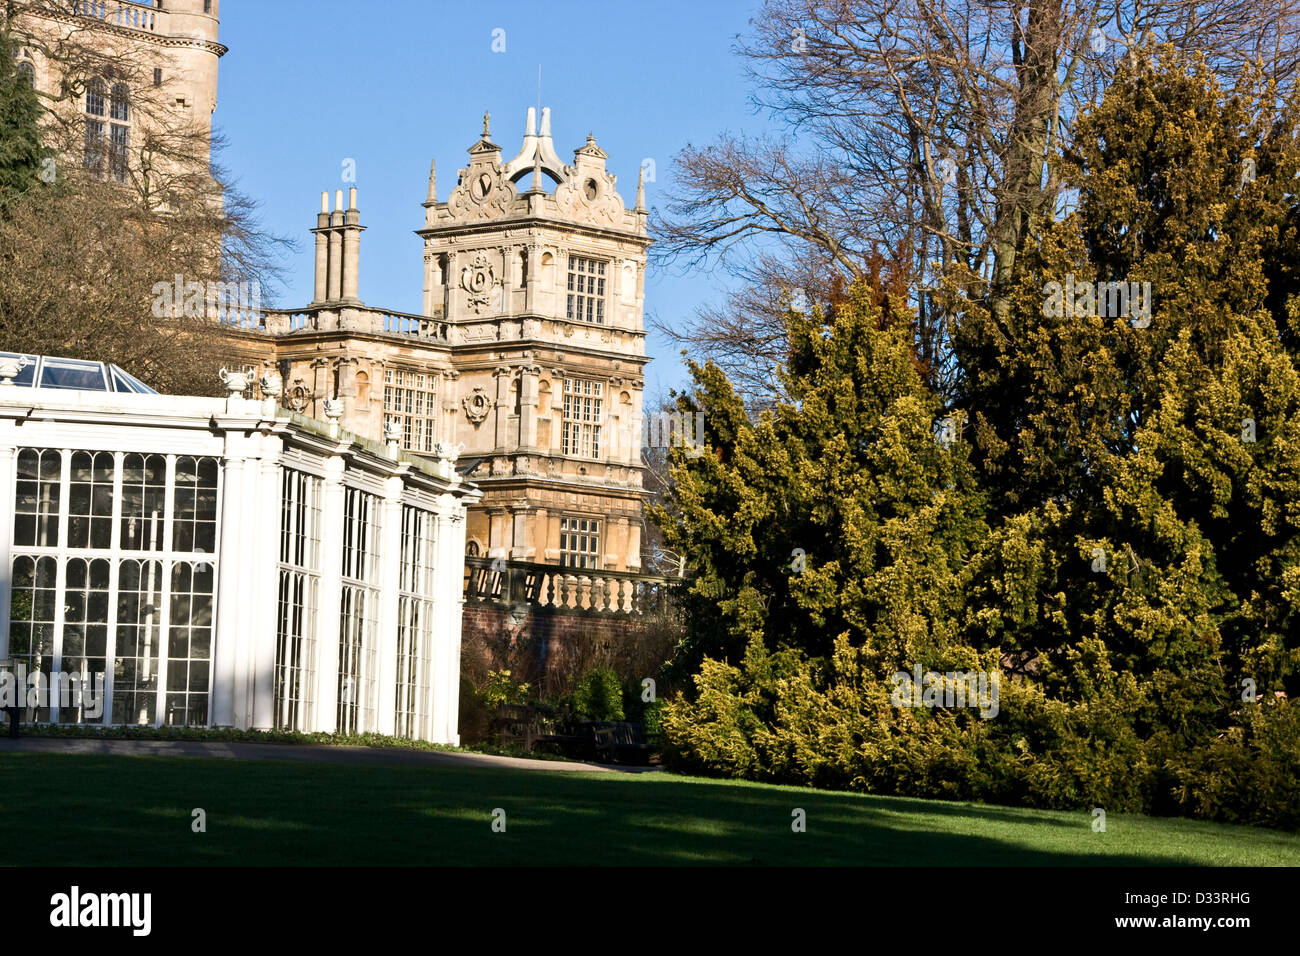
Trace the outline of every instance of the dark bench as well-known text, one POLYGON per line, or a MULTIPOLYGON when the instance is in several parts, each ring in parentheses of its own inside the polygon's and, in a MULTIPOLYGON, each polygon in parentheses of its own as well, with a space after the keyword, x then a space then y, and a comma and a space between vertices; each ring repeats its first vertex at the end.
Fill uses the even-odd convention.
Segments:
POLYGON ((654 746, 647 741, 643 725, 639 723, 625 722, 609 722, 595 726, 595 748, 597 760, 607 762, 645 766, 649 765, 654 746))
POLYGON ((567 713, 538 705, 513 705, 501 704, 491 726, 502 746, 516 745, 526 752, 538 750, 574 759, 646 766, 657 747, 647 739, 642 723, 624 722, 572 721, 567 713))
POLYGON ((499 707, 497 716, 492 720, 492 728, 500 744, 504 746, 514 744, 527 751, 531 751, 533 745, 543 734, 542 724, 546 715, 541 708, 525 705, 511 705, 502 703, 499 707))
POLYGON ((513 705, 501 704, 491 726, 499 743, 504 746, 515 745, 527 752, 538 750, 578 759, 595 760, 594 735, 582 724, 573 724, 567 714, 541 705, 513 705))

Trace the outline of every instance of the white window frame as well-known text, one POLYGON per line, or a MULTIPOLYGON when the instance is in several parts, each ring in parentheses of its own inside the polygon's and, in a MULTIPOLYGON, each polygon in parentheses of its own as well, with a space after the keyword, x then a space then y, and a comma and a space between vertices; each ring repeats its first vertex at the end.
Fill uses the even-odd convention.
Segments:
POLYGON ((563 396, 561 442, 561 452, 564 456, 600 461, 604 402, 604 383, 597 380, 565 377, 563 383, 563 396))

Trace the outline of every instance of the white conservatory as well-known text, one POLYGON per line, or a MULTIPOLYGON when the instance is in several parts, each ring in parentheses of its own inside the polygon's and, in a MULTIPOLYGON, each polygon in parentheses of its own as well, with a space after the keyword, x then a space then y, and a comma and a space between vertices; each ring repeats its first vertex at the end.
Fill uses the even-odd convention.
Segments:
POLYGON ((159 395, 114 365, 0 353, 0 500, 13 503, 0 522, 0 658, 9 670, 57 689, 61 677, 103 675, 101 707, 71 706, 56 693, 22 699, 21 718, 40 722, 224 727, 383 734, 456 745, 466 507, 482 494, 456 474, 454 449, 441 445, 432 460, 409 458, 392 441, 380 445, 339 430, 340 403, 331 400, 323 423, 278 406, 279 376, 261 379, 262 400, 243 397, 252 388, 243 375, 227 376, 227 399, 159 395))

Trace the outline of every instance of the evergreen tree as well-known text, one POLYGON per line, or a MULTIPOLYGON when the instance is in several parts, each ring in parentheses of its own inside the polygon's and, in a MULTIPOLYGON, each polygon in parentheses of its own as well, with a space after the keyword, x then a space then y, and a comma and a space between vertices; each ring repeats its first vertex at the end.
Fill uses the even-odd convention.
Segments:
POLYGON ((965 560, 984 533, 983 504, 975 490, 959 413, 945 414, 920 374, 898 297, 864 280, 825 315, 790 313, 788 320, 792 354, 784 385, 791 400, 751 421, 727 379, 714 365, 691 366, 697 385, 695 396, 680 400, 683 412, 704 414, 706 451, 696 459, 677 451, 669 501, 653 513, 672 546, 685 554, 697 574, 691 588, 688 640, 681 657, 692 666, 705 654, 735 661, 755 637, 773 649, 782 643, 820 657, 830 653, 836 636, 844 636, 885 669, 934 658, 953 642, 956 610, 962 604, 965 560))
POLYGON ((44 109, 26 74, 17 68, 15 57, 18 47, 13 37, 0 26, 0 216, 10 204, 39 183, 46 152, 42 147, 39 123, 44 109))
POLYGON ((1280 100, 1271 84, 1249 73, 1225 94, 1200 60, 1165 49, 1151 66, 1122 70, 1099 109, 1079 124, 1079 212, 1040 229, 1023 258, 1012 314, 999 324, 977 302, 970 305, 956 338, 968 372, 967 397, 975 417, 976 459, 1002 510, 1002 524, 978 560, 968 624, 981 640, 1002 633, 1007 647, 1037 661, 1044 678, 1069 684, 1076 669, 1064 663, 1072 645, 1098 638, 1119 666, 1185 689, 1186 707, 1168 690, 1166 720, 1181 722, 1193 708, 1206 720, 1221 718, 1241 678, 1276 688, 1296 670, 1296 622, 1293 608, 1297 525, 1291 501, 1299 497, 1297 373, 1283 334, 1298 303, 1289 295, 1280 318, 1268 278, 1288 271, 1269 267, 1265 257, 1286 249, 1295 202, 1297 100, 1280 100), (1116 315, 1103 308, 1112 283, 1150 284, 1151 298, 1116 315), (1088 291, 1051 307, 1052 282, 1088 291))

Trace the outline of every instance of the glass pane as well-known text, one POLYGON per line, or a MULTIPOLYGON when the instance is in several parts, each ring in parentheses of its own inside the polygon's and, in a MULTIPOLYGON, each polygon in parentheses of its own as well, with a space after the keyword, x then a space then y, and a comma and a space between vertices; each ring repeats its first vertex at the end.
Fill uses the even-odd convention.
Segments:
POLYGON ((76 363, 68 361, 57 361, 46 359, 42 368, 41 387, 106 391, 107 387, 102 367, 95 363, 76 363))

